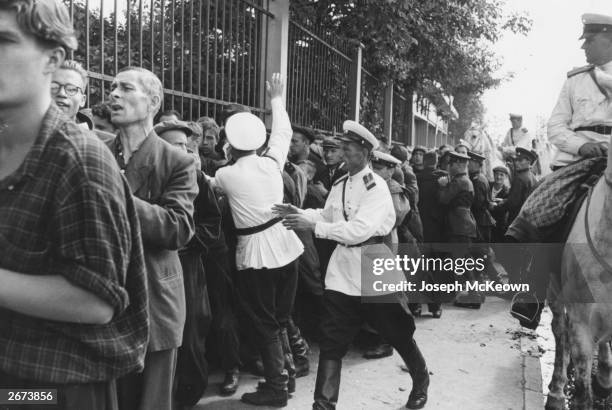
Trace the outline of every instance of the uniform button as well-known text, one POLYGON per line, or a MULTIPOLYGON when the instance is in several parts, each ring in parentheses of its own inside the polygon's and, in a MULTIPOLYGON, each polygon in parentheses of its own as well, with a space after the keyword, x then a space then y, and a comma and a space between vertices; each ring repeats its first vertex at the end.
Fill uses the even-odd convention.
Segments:
POLYGON ((10 185, 9 187, 8 185, 8 190, 11 191, 15 190, 14 189, 14 185, 10 185))

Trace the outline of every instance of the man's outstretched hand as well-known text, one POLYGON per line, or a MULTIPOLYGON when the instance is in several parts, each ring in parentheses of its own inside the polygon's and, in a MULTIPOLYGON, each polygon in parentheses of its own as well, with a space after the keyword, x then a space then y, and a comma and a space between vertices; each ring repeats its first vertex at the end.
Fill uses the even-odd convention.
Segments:
POLYGON ((283 218, 291 214, 296 214, 300 213, 300 209, 290 204, 277 204, 272 207, 272 209, 273 213, 283 218))
POLYGON ((278 97, 282 97, 284 88, 284 84, 280 73, 273 73, 271 81, 266 81, 266 90, 271 100, 272 98, 278 97))

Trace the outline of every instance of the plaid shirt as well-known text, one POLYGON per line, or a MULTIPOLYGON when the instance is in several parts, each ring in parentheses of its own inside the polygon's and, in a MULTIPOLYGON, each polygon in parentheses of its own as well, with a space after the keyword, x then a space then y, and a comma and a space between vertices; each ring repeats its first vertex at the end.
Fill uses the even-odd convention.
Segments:
POLYGON ((147 288, 139 224, 127 182, 122 177, 111 153, 97 137, 62 117, 58 108, 53 103, 44 118, 40 134, 18 170, 0 182, 0 267, 23 274, 36 275, 62 275, 72 283, 96 295, 111 305, 115 311, 113 319, 105 325, 78 324, 41 319, 0 308, 0 370, 19 378, 50 383, 82 383, 109 380, 142 368, 148 339, 147 288))

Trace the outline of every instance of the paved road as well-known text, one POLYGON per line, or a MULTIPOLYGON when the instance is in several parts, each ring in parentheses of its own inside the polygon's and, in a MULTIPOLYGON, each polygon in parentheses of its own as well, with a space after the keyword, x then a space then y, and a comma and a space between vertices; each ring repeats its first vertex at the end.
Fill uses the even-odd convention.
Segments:
MULTIPOLYGON (((415 337, 427 360, 431 375, 430 398, 425 409, 446 410, 531 410, 543 408, 540 361, 534 333, 524 332, 508 314, 509 302, 489 296, 481 310, 462 309, 445 305, 442 318, 436 321, 426 313, 417 320, 417 331, 415 337)), ((343 363, 342 379, 338 410, 358 410, 403 409, 412 384, 409 375, 401 370, 401 360, 397 354, 385 359, 369 361, 361 358, 361 353, 353 348, 343 363)), ((232 410, 257 408, 239 402, 239 398, 245 392, 252 391, 258 379, 250 374, 243 374, 241 388, 235 396, 225 398, 214 395, 217 383, 221 381, 221 375, 212 375, 208 392, 196 407, 197 410, 232 410)), ((316 371, 317 355, 316 345, 311 358, 312 368, 310 376, 298 379, 297 390, 289 402, 287 409, 311 409, 316 371)))

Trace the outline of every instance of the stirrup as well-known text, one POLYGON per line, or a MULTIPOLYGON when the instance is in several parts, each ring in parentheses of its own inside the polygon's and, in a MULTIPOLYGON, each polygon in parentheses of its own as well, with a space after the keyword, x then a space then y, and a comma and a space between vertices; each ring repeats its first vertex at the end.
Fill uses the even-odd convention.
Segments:
POLYGON ((521 292, 517 292, 513 297, 511 301, 511 307, 510 314, 514 317, 520 321, 529 322, 533 322, 537 319, 539 308, 540 302, 535 293, 521 292), (532 316, 527 316, 525 310, 516 310, 519 308, 526 305, 535 305, 536 307, 535 311, 532 316))

